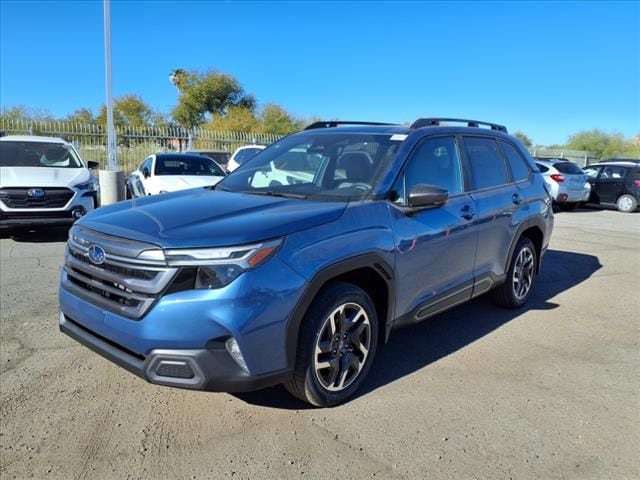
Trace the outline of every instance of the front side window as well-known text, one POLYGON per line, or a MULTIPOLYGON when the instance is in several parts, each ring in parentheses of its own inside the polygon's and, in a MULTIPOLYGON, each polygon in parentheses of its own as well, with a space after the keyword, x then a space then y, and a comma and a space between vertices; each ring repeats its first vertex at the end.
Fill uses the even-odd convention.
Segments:
POLYGON ((362 199, 371 190, 380 171, 394 155, 400 143, 406 137, 384 133, 370 133, 309 131, 284 138, 248 161, 219 184, 219 189, 254 194, 279 195, 296 197, 343 201, 362 199))
POLYGON ((163 176, 168 175, 198 176, 201 175, 224 176, 224 174, 219 166, 213 160, 208 157, 202 156, 170 155, 166 156, 159 156, 156 158, 155 175, 163 176))
POLYGON ((492 138, 472 137, 465 137, 464 142, 470 165, 473 184, 475 189, 484 189, 504 185, 508 183, 508 179, 504 162, 498 148, 496 141, 492 138))
POLYGON ((530 171, 526 161, 513 145, 507 142, 501 140, 500 143, 504 152, 511 169, 514 181, 517 182, 528 178, 530 171))
POLYGON ((456 141, 454 137, 437 137, 426 139, 419 144, 411 155, 407 163, 404 175, 400 178, 395 190, 398 195, 397 203, 406 203, 407 196, 415 186, 420 184, 436 186, 449 191, 449 197, 462 193, 464 189, 460 159, 456 141))
POLYGON ((5 167, 44 167, 67 168, 82 168, 83 166, 80 160, 73 149, 68 145, 58 143, 38 142, 4 141, 0 143, 0 166, 5 167))

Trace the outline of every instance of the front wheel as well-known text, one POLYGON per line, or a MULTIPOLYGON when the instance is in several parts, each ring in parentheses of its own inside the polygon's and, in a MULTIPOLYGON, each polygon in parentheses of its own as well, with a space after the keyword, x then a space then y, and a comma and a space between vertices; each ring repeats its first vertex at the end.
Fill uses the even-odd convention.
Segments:
POLYGON ((344 402, 354 395, 369 373, 377 349, 378 331, 378 321, 375 308, 367 293, 355 285, 343 282, 336 282, 323 289, 313 302, 300 327, 299 341, 293 379, 284 386, 291 394, 315 406, 322 407, 334 406, 344 402))
POLYGON ((506 281, 492 292, 494 302, 500 306, 507 308, 518 308, 524 305, 527 301, 531 293, 536 274, 537 256, 536 249, 532 241, 527 237, 521 237, 518 242, 514 250, 507 275, 506 281))
POLYGON ((566 211, 573 211, 578 207, 579 203, 577 202, 564 202, 559 204, 560 209, 566 211))
POLYGON ((625 213, 629 213, 635 211, 638 205, 637 201, 632 195, 628 194, 623 194, 617 199, 616 206, 619 211, 625 213))

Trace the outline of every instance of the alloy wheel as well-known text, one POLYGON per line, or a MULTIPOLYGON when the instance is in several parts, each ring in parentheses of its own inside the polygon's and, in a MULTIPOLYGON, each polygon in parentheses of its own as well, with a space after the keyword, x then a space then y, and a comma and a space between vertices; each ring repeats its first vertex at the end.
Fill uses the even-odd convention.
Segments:
POLYGON ((533 283, 535 262, 534 261, 535 257, 533 252, 530 247, 526 246, 520 250, 515 263, 512 280, 513 291, 514 295, 518 301, 522 301, 528 294, 533 283))
POLYGON ((364 366, 368 356, 371 345, 371 326, 369 318, 364 308, 356 303, 346 303, 333 310, 324 321, 316 340, 313 367, 316 378, 323 387, 330 391, 341 391, 353 383, 358 377, 364 366))

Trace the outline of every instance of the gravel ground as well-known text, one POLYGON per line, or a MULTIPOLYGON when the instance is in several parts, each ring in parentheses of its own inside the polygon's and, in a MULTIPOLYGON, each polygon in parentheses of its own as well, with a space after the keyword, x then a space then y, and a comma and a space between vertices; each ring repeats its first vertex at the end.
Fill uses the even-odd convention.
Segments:
POLYGON ((638 294, 640 214, 623 214, 613 211, 581 210, 558 214, 550 250, 528 308, 515 312, 496 309, 483 297, 424 323, 395 332, 389 344, 381 350, 366 387, 357 399, 334 409, 312 409, 289 397, 281 387, 240 395, 192 392, 149 385, 59 333, 57 325, 57 282, 64 249, 65 232, 50 232, 0 240, 1 264, 0 295, 0 474, 3 480, 33 478, 62 479, 344 478, 515 479, 640 479, 640 302, 638 294))

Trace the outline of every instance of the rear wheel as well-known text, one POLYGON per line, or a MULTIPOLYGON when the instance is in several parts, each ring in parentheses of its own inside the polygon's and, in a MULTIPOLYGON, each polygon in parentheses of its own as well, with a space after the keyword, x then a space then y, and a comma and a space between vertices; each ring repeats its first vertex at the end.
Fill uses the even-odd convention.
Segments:
POLYGON ((636 199, 632 195, 628 194, 623 194, 617 199, 616 206, 619 211, 625 213, 629 213, 635 211, 638 205, 636 199))
POLYGON ((531 293, 536 274, 537 256, 536 249, 532 241, 527 237, 521 237, 517 244, 513 254, 505 283, 494 289, 492 293, 494 302, 500 306, 507 308, 518 308, 524 305, 527 301, 531 293))
POLYGON ((326 407, 340 404, 352 397, 363 382, 370 370, 376 352, 377 342, 378 321, 375 309, 369 296, 360 288, 350 283, 336 282, 323 289, 313 302, 300 328, 299 342, 293 379, 284 385, 291 394, 315 406, 326 407))

